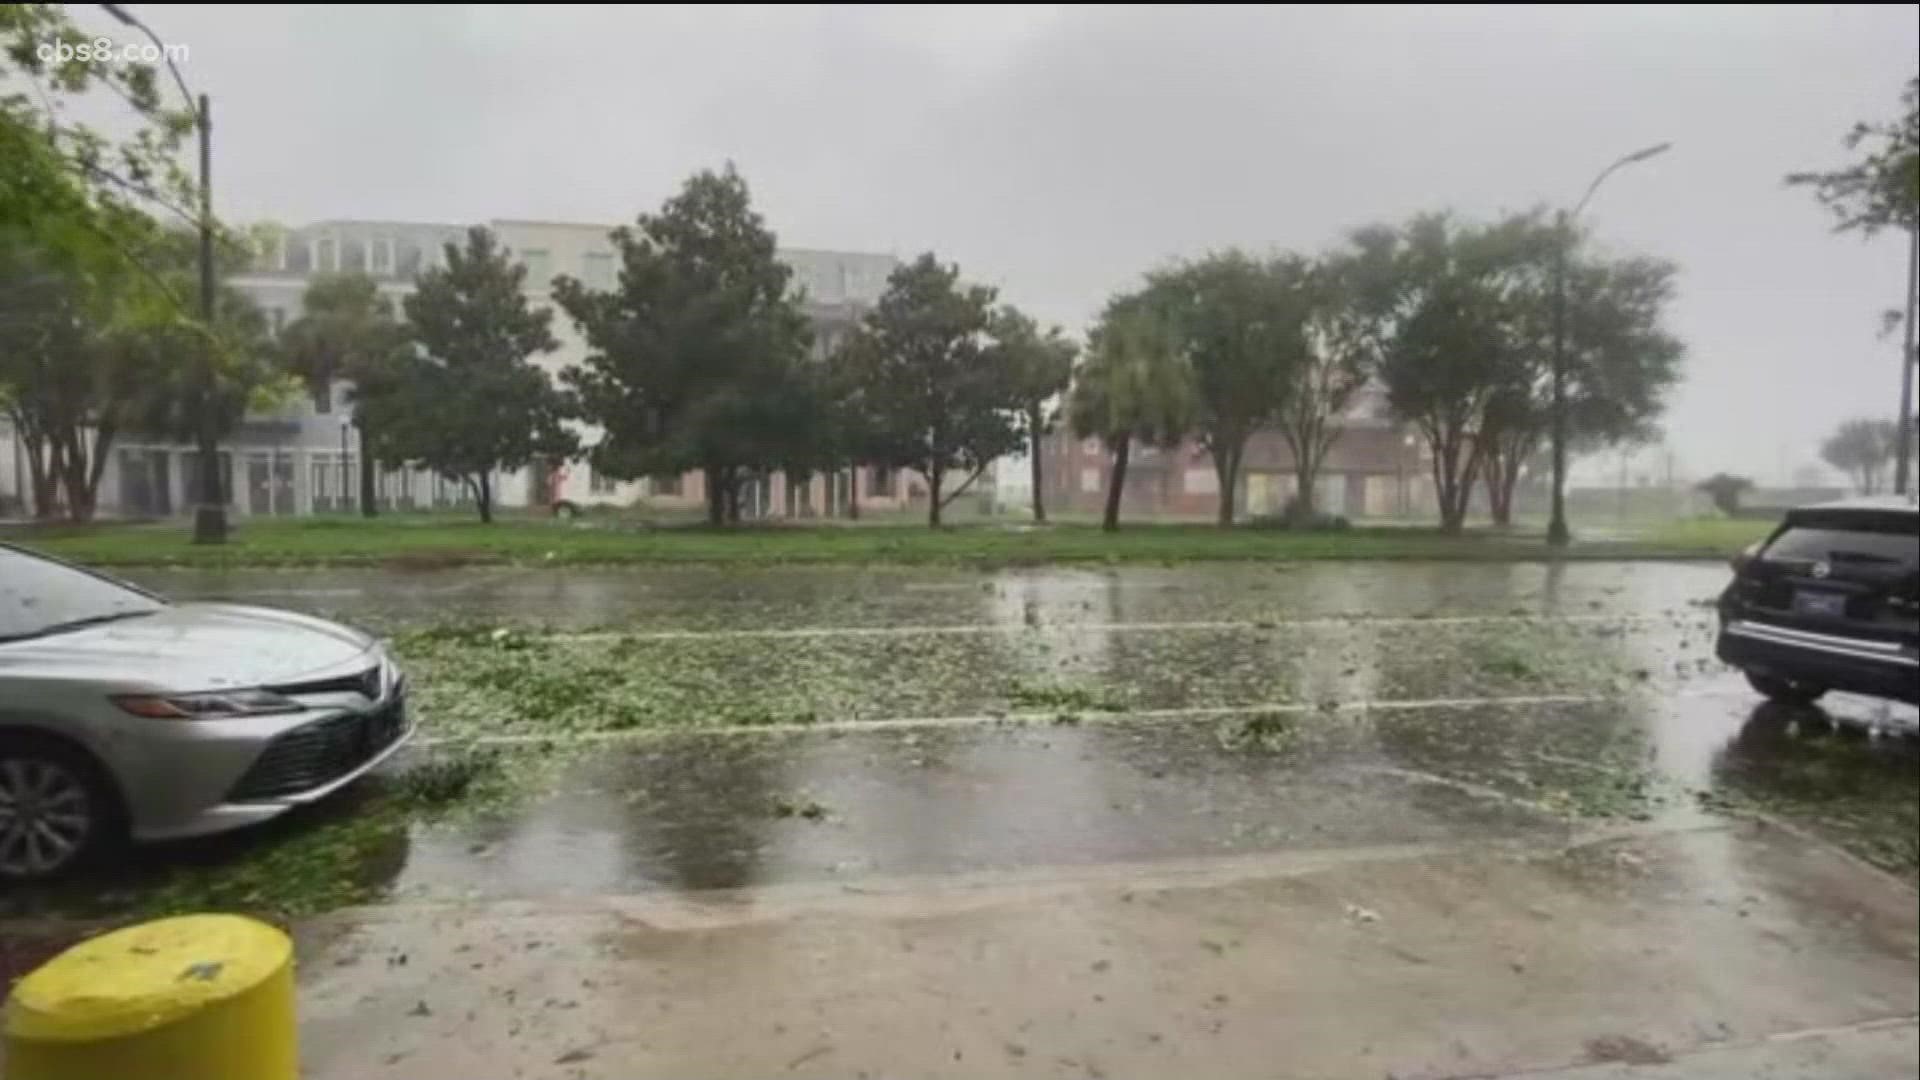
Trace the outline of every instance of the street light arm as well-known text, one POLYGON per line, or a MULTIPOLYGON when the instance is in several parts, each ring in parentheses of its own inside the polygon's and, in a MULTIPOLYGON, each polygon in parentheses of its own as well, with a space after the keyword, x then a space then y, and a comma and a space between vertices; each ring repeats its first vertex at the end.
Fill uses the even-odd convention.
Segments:
POLYGON ((1612 174, 1625 166, 1646 160, 1665 152, 1671 148, 1671 143, 1661 143, 1626 155, 1610 164, 1597 175, 1569 215, 1570 218, 1578 216, 1604 181, 1612 174))
POLYGON ((198 122, 203 119, 199 110, 196 97, 188 87, 167 46, 153 31, 118 4, 104 3, 99 5, 105 12, 124 25, 137 29, 153 43, 165 62, 190 110, 198 122))

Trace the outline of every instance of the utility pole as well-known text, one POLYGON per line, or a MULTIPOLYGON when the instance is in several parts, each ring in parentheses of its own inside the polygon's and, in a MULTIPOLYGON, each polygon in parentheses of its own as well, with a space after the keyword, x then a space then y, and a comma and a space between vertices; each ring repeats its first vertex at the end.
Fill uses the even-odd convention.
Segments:
POLYGON ((1573 243, 1572 224, 1605 179, 1620 168, 1657 156, 1670 148, 1672 143, 1660 143, 1624 156, 1601 171, 1594 179, 1581 199, 1571 211, 1562 210, 1557 214, 1554 275, 1551 428, 1552 471, 1551 514, 1547 537, 1550 546, 1563 547, 1570 543, 1570 531, 1566 520, 1564 494, 1567 468, 1566 337, 1566 280, 1569 249, 1573 243))

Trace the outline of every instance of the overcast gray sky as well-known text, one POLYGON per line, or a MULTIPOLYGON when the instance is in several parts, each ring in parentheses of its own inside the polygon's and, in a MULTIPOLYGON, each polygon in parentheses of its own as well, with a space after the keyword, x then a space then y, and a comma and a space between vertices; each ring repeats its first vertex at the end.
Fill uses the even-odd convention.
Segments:
MULTIPOLYGON (((1805 191, 1782 188, 1784 172, 1844 161, 1838 138, 1858 118, 1891 118, 1920 51, 1917 8, 1399 9, 713 9, 135 7, 163 37, 189 45, 188 80, 215 98, 217 212, 231 220, 535 218, 619 222, 658 205, 690 171, 734 159, 784 244, 911 253, 931 248, 1024 307, 1080 331, 1105 297, 1160 261, 1228 245, 1317 251, 1354 225, 1444 207, 1475 216, 1576 199, 1593 173, 1622 152, 1671 139, 1673 153, 1615 176, 1589 210, 1589 222, 1608 249, 1665 255, 1683 268, 1673 323, 1692 351, 1666 425, 1684 470, 1773 474, 1817 459, 1817 440, 1845 416, 1894 412, 1899 343, 1877 337, 1877 312, 1900 303, 1904 245, 1838 237, 1805 191)), ((113 25, 75 4, 87 26, 113 25)))

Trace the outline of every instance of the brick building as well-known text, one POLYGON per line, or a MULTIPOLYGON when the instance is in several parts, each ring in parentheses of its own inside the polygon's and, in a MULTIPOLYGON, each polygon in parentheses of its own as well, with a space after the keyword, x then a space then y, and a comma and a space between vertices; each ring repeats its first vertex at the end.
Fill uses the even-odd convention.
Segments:
MULTIPOLYGON (((1362 393, 1343 420, 1343 432, 1330 451, 1316 483, 1316 505, 1321 511, 1353 518, 1383 518, 1430 515, 1436 506, 1423 443, 1384 415, 1384 402, 1377 392, 1362 393)), ((1122 501, 1122 516, 1213 517, 1218 510, 1218 483, 1211 455, 1195 440, 1170 449, 1133 446, 1122 501)), ((1067 431, 1054 435, 1043 471, 1050 505, 1097 514, 1103 507, 1113 459, 1099 439, 1076 439, 1067 431)), ((1277 430, 1256 432, 1247 445, 1237 486, 1236 516, 1242 520, 1280 513, 1297 490, 1292 451, 1277 430)))

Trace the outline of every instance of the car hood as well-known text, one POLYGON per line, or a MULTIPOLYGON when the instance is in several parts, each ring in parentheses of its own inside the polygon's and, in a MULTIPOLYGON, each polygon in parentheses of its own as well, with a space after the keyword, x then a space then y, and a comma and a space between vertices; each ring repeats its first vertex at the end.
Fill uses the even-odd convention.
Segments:
POLYGON ((311 616, 268 608, 219 604, 168 605, 149 615, 0 646, 0 676, 39 677, 81 676, 100 681, 152 687, 176 692, 285 683, 349 664, 374 645, 372 636, 311 616))

